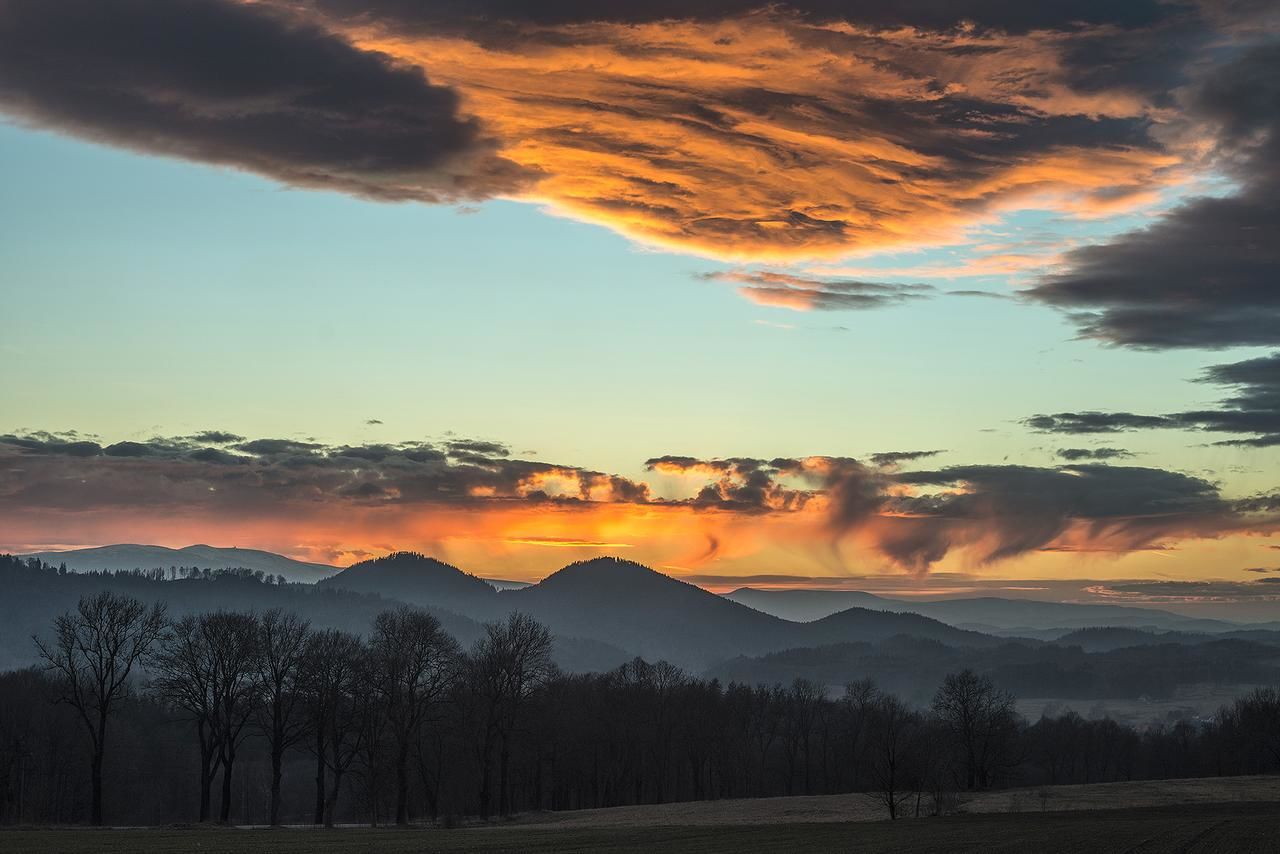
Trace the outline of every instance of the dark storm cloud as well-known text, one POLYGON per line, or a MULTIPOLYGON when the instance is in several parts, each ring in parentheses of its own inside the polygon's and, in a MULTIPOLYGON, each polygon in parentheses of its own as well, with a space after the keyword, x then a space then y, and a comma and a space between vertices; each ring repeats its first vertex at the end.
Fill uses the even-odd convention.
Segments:
POLYGON ((1216 161, 1239 182, 1239 191, 1224 198, 1199 198, 1180 206, 1146 229, 1125 234, 1108 243, 1076 249, 1066 255, 1064 272, 1047 276, 1026 295, 1071 313, 1084 336, 1141 349, 1204 348, 1280 344, 1280 142, 1280 42, 1248 50, 1208 75, 1191 96, 1191 114, 1217 127, 1216 161))
POLYGON ((445 200, 489 195, 518 186, 520 170, 493 155, 493 147, 476 122, 459 114, 459 99, 451 89, 431 84, 419 70, 397 65, 383 55, 361 50, 313 26, 274 14, 261 5, 220 0, 0 0, 0 108, 32 123, 138 150, 247 169, 291 185, 338 190, 379 199, 445 200))
POLYGON ((1115 433, 1141 429, 1181 429, 1221 433, 1242 434, 1243 438, 1223 439, 1214 444, 1229 446, 1269 447, 1280 445, 1280 352, 1240 362, 1212 366, 1205 370, 1197 381, 1232 388, 1234 393, 1222 400, 1218 408, 1182 411, 1161 415, 1145 415, 1123 412, 1066 412, 1032 416, 1022 422, 1036 431, 1063 434, 1115 433))
POLYGON ((1075 462, 1083 460, 1103 460, 1132 457, 1132 453, 1124 449, 1108 447, 1098 448, 1063 448, 1057 450, 1056 456, 1069 462, 1075 462))

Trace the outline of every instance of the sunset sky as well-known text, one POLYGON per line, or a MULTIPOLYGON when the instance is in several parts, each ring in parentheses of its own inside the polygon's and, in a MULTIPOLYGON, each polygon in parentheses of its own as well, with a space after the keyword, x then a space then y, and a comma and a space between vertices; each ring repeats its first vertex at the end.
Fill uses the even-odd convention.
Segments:
POLYGON ((0 549, 17 552, 121 543, 240 545, 338 564, 412 548, 490 576, 531 580, 575 559, 614 553, 715 587, 753 576, 890 577, 923 590, 941 578, 1221 581, 1214 595, 1262 597, 1280 560, 1280 20, 1275 3, 1232 0, 1043 3, 805 0, 766 7, 741 0, 540 3, 374 0, 0 0, 0 549))

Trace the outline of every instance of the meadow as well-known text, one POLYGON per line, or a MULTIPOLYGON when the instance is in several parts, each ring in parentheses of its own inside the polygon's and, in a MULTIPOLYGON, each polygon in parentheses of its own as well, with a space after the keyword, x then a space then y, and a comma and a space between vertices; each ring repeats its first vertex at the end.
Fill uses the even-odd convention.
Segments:
POLYGON ((1180 780, 1016 790, 979 795, 963 804, 964 814, 886 822, 865 797, 842 795, 672 804, 557 813, 531 813, 506 822, 451 829, 346 826, 328 830, 305 827, 256 828, 189 825, 148 828, 22 828, 0 831, 0 850, 14 854, 128 854, 199 851, 211 854, 298 854, 375 851, 382 853, 619 852, 666 851, 736 854, 792 850, 883 852, 1042 852, 1048 854, 1181 851, 1190 854, 1280 852, 1280 777, 1252 777, 1214 781, 1180 780))

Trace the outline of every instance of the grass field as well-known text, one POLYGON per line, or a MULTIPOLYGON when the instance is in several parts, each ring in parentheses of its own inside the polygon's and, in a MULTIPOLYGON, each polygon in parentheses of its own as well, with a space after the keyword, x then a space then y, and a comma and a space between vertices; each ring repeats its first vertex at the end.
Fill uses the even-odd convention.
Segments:
POLYGON ((702 854, 748 854, 784 851, 933 852, 1035 852, 1039 854, 1071 854, 1089 852, 1184 852, 1190 854, 1250 854, 1254 852, 1280 852, 1280 805, 1239 803, 1103 811, 985 814, 897 822, 817 823, 686 827, 565 828, 533 825, 448 830, 421 829, 253 830, 206 828, 164 828, 140 830, 12 830, 0 832, 0 850, 14 854, 150 854, 154 852, 203 852, 210 854, 323 854, 327 852, 377 852, 381 854, 428 854, 432 852, 567 852, 698 852, 702 854))
MULTIPOLYGON (((676 826, 720 826, 785 823, 877 822, 885 819, 885 809, 863 794, 846 794, 687 802, 533 814, 521 817, 518 821, 568 829, 676 826)), ((1136 808, 1243 802, 1280 803, 1280 775, 1143 781, 1003 790, 965 795, 961 810, 966 813, 991 813, 1104 810, 1123 807, 1136 808)))

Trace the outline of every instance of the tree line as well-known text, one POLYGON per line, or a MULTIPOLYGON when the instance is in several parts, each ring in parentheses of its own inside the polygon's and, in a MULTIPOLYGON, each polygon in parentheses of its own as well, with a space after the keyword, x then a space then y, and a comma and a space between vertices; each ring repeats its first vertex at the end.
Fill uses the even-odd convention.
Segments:
POLYGON ((850 682, 839 693, 811 680, 762 686, 697 678, 666 662, 635 660, 607 673, 564 674, 553 663, 549 629, 519 613, 486 625, 480 639, 464 651, 430 613, 406 607, 380 611, 364 635, 313 627, 281 608, 258 613, 223 610, 168 619, 164 609, 114 592, 84 597, 36 642, 44 667, 0 675, 0 816, 8 821, 154 823, 195 819, 260 823, 448 821, 538 809, 566 809, 716 798, 862 791, 882 805, 888 816, 948 812, 970 791, 1006 786, 1270 772, 1280 770, 1280 692, 1265 687, 1239 699, 1208 721, 1185 721, 1138 730, 1108 719, 1088 721, 1072 713, 1028 723, 1016 715, 1013 696, 971 669, 947 674, 929 704, 916 708, 868 680, 850 682))

